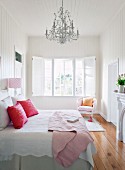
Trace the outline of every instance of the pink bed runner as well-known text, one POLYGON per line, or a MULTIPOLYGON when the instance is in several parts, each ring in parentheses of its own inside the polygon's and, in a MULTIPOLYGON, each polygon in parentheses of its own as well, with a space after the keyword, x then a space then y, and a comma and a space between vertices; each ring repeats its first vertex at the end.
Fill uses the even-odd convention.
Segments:
POLYGON ((82 116, 77 112, 77 113, 72 115, 71 113, 61 112, 54 112, 54 113, 50 118, 49 122, 49 126, 48 130, 49 130, 53 131, 52 148, 54 157, 62 166, 67 167, 68 167, 73 164, 74 161, 79 158, 80 153, 84 151, 87 147, 90 142, 93 142, 93 138, 91 136, 88 131, 84 120, 82 116), (67 122, 67 119, 68 121, 70 117, 74 117, 74 120, 77 119, 79 120, 74 123, 67 122))

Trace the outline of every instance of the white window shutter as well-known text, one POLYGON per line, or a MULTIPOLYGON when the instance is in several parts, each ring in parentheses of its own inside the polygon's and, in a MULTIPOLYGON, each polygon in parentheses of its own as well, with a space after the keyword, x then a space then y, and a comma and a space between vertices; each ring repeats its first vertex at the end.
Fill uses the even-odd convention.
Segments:
POLYGON ((45 79, 44 73, 44 69, 45 71, 44 66, 44 59, 41 57, 39 57, 33 56, 32 61, 32 92, 33 94, 31 95, 36 96, 43 96, 44 92, 44 77, 45 79))
POLYGON ((85 85, 84 88, 85 92, 85 96, 95 96, 95 91, 96 75, 96 58, 94 57, 88 57, 84 58, 84 81, 85 85))

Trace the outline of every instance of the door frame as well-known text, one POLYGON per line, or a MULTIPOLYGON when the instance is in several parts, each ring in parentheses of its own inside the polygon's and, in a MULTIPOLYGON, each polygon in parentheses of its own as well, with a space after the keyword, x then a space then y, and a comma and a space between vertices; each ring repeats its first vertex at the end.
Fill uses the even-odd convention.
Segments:
MULTIPOLYGON (((111 77, 110 70, 111 66, 116 65, 117 65, 117 78, 119 74, 119 58, 117 59, 113 62, 108 65, 108 101, 107 99, 108 103, 108 108, 107 121, 110 122, 111 122, 111 108, 110 101, 111 103, 111 98, 110 91, 111 93, 110 87, 110 83, 111 77)), ((115 90, 115 89, 114 88, 114 90, 115 90)))

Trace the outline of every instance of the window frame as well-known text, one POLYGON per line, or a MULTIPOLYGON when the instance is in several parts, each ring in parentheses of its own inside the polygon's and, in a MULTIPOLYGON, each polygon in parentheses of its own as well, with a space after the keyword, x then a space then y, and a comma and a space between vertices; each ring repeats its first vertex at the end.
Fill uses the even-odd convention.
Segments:
MULTIPOLYGON (((95 73, 95 95, 93 97, 97 96, 96 95, 96 56, 90 56, 86 57, 77 57, 79 58, 75 57, 40 57, 46 60, 49 59, 53 60, 52 61, 52 91, 51 95, 46 95, 42 94, 44 95, 40 95, 38 96, 47 97, 73 97, 77 98, 75 97, 80 97, 86 94, 85 93, 85 92, 83 93, 85 94, 80 95, 76 95, 75 89, 76 87, 76 81, 75 83, 76 79, 76 61, 77 59, 81 59, 83 63, 83 60, 86 58, 94 58, 95 60, 95 71, 94 69, 95 73), (73 74, 72 73, 73 77, 73 84, 72 82, 73 87, 72 88, 73 92, 71 96, 67 96, 65 95, 61 96, 60 94, 60 96, 56 95, 54 95, 54 87, 55 89, 54 84, 55 84, 54 79, 54 75, 55 77, 54 72, 54 60, 56 59, 68 59, 72 60, 73 74)), ((32 93, 32 96, 36 96, 36 95, 32 93)), ((84 88, 84 92, 85 90, 85 86, 84 88)))

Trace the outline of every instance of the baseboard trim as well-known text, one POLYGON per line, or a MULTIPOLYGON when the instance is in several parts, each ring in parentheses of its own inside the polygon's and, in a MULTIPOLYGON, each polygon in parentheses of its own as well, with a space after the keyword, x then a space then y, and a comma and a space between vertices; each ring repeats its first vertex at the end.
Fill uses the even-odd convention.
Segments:
POLYGON ((106 115, 101 112, 98 113, 108 122, 107 117, 106 115))

